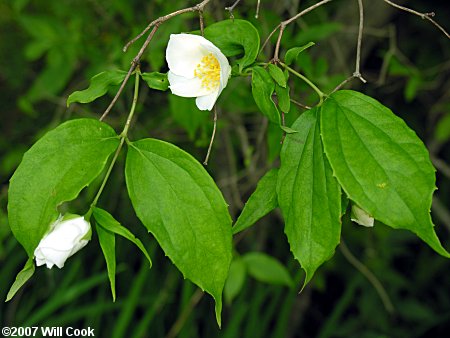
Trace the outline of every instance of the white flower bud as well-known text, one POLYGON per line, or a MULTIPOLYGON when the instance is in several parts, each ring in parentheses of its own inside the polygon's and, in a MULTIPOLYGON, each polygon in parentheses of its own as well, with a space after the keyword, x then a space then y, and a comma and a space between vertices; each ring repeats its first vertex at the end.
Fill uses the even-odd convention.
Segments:
POLYGON ((352 205, 351 214, 351 220, 363 226, 368 227, 373 227, 374 225, 374 218, 371 216, 364 210, 355 204, 352 205))
POLYGON ((166 51, 166 58, 169 68, 168 77, 169 87, 174 95, 185 97, 196 97, 196 105, 201 110, 211 110, 221 92, 226 86, 231 73, 231 68, 227 59, 221 51, 213 43, 201 36, 189 34, 171 34, 166 51))
POLYGON ((49 232, 44 236, 35 250, 34 253, 36 260, 36 265, 39 266, 46 264, 47 268, 51 268, 55 265, 59 268, 63 267, 66 260, 85 246, 91 238, 91 226, 82 216, 74 215, 67 215, 59 218, 52 224, 51 224, 49 232))

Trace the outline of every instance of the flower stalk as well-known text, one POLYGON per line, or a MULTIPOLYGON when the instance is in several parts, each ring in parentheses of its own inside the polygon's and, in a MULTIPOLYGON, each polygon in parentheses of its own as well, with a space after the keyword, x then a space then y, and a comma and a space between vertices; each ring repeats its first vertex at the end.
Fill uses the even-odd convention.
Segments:
POLYGON ((106 173, 101 185, 90 207, 89 211, 85 214, 85 219, 89 221, 91 214, 92 216, 93 209, 96 205, 102 193, 111 173, 123 146, 127 138, 129 128, 135 112, 138 98, 139 90, 140 70, 138 66, 135 71, 135 77, 134 92, 132 104, 131 108, 124 127, 120 135, 120 142, 106 173))

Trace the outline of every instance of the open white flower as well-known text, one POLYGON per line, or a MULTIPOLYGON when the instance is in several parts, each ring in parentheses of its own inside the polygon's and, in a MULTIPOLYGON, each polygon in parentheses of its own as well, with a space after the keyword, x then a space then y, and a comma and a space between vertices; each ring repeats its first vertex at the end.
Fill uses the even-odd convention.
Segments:
POLYGON ((355 204, 352 205, 351 214, 351 220, 363 226, 368 227, 373 227, 374 225, 374 218, 370 215, 364 210, 355 204))
POLYGON ((220 94, 227 84, 231 72, 231 68, 226 57, 215 45, 203 37, 190 34, 171 34, 166 51, 166 58, 169 68, 168 79, 172 93, 178 96, 187 97, 196 97, 196 105, 201 110, 211 110, 220 94))
POLYGON ((34 252, 37 267, 45 264, 50 269, 55 265, 59 268, 63 267, 66 260, 85 246, 91 238, 91 226, 82 216, 74 215, 67 215, 64 217, 60 217, 50 226, 50 230, 42 239, 34 252))

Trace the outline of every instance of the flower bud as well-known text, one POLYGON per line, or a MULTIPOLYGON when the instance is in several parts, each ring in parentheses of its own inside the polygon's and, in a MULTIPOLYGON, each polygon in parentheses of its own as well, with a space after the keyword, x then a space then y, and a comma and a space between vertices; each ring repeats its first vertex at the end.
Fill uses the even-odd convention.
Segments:
POLYGON ((373 227, 374 225, 374 218, 370 215, 364 210, 355 204, 352 205, 351 214, 351 220, 363 226, 368 227, 373 227))
POLYGON ((49 232, 44 236, 35 250, 34 253, 36 260, 36 265, 39 266, 46 264, 47 268, 51 268, 55 265, 59 268, 63 267, 66 260, 85 246, 91 238, 91 228, 90 223, 85 220, 82 216, 68 214, 63 217, 61 216, 52 224, 51 224, 49 232))

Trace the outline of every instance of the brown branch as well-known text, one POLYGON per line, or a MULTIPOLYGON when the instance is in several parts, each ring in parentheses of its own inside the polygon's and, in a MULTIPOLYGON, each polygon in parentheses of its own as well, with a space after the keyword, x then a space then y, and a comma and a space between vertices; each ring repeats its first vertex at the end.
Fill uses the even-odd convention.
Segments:
POLYGON ((381 283, 375 275, 360 261, 353 255, 343 240, 341 238, 341 242, 339 247, 342 253, 349 263, 355 267, 359 272, 365 276, 375 289, 379 296, 386 310, 392 315, 395 311, 394 307, 385 289, 381 283))
POLYGON ((204 7, 212 0, 204 0, 198 4, 194 6, 182 9, 176 11, 161 17, 155 20, 148 24, 148 26, 140 33, 134 38, 127 43, 123 48, 123 51, 126 52, 128 48, 144 35, 150 30, 153 26, 158 25, 178 15, 190 12, 197 12, 203 11, 204 7))
POLYGON ((226 7, 225 6, 225 10, 227 10, 230 14, 230 19, 234 19, 234 16, 232 12, 233 12, 234 8, 238 5, 241 0, 236 0, 233 4, 232 6, 226 7))
POLYGON ((160 25, 164 22, 178 15, 189 12, 199 12, 200 18, 200 27, 203 34, 203 17, 202 13, 204 8, 211 0, 204 0, 198 4, 194 6, 176 11, 161 17, 153 21, 138 35, 126 44, 123 49, 124 52, 135 42, 145 34, 153 27, 144 43, 140 49, 138 53, 133 59, 129 70, 127 74, 121 84, 118 91, 109 105, 100 118, 100 122, 107 116, 117 101, 130 77, 133 72, 139 64, 140 60, 142 56, 160 25))
POLYGON ((409 8, 399 5, 389 0, 383 0, 383 1, 392 6, 399 9, 421 17, 421 18, 429 21, 440 30, 443 32, 446 37, 450 39, 450 34, 440 25, 433 19, 431 18, 435 16, 435 12, 425 13, 418 12, 409 8))
POLYGON ((257 20, 259 16, 260 4, 260 0, 258 0, 257 3, 257 4, 256 10, 255 17, 257 20))
POLYGON ((278 61, 279 59, 279 50, 283 33, 286 26, 299 18, 305 14, 329 2, 334 1, 332 0, 323 0, 313 5, 292 17, 282 22, 275 28, 273 33, 271 33, 271 35, 279 28, 280 31, 279 34, 275 48, 274 57, 274 61, 278 61))
POLYGON ((123 91, 125 86, 133 72, 139 64, 141 58, 144 52, 148 46, 154 35, 159 26, 159 24, 154 26, 152 30, 149 34, 146 40, 136 56, 132 61, 131 64, 130 69, 129 69, 127 74, 122 82, 120 87, 113 99, 109 105, 100 118, 101 122, 109 113, 119 97, 123 91))
POLYGON ((362 76, 360 69, 361 52, 362 36, 364 24, 364 13, 362 0, 358 0, 359 16, 358 34, 357 41, 355 68, 354 73, 339 84, 331 93, 333 93, 337 91, 352 80, 358 78, 361 82, 365 83, 367 82, 362 76))
POLYGON ((203 163, 205 166, 209 164, 208 163, 212 147, 212 146, 214 142, 217 124, 217 109, 215 105, 213 109, 214 110, 213 125, 213 130, 209 145, 208 147, 207 154, 203 163))
POLYGON ((362 77, 360 70, 361 49, 364 20, 364 16, 362 0, 358 0, 359 14, 359 26, 358 30, 357 47, 355 69, 353 76, 360 79, 363 83, 364 83, 368 82, 362 77))

